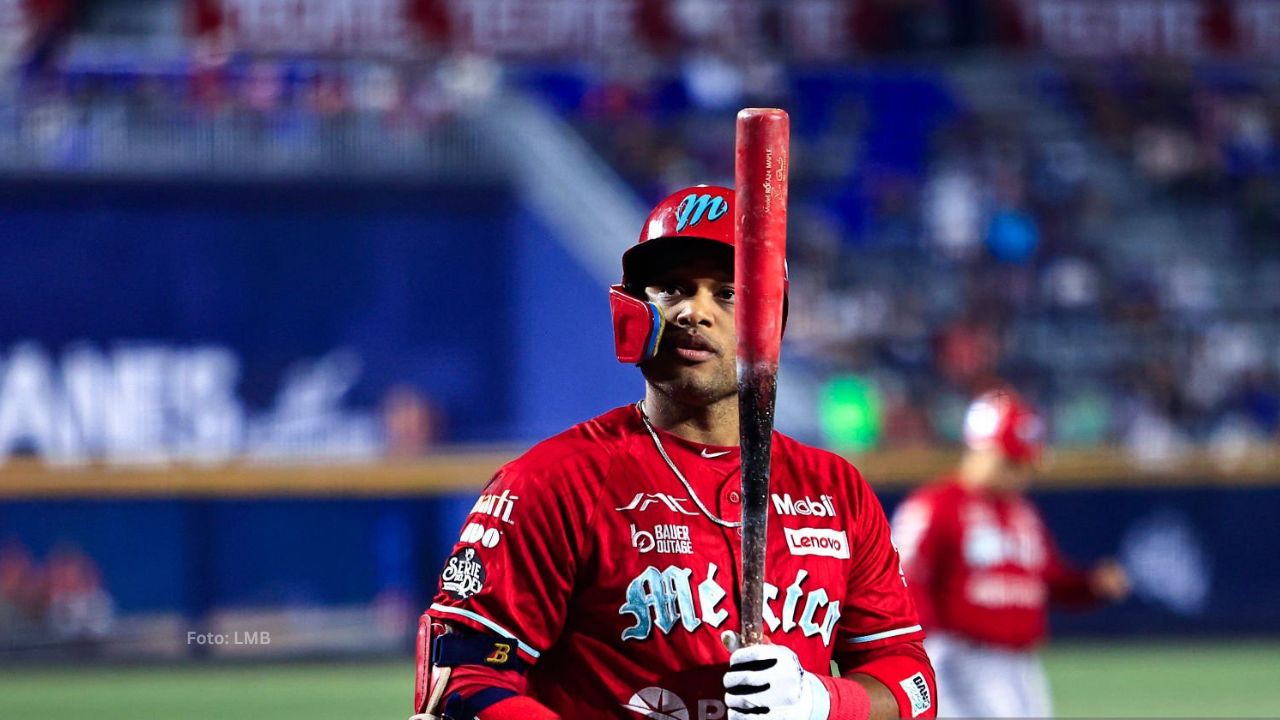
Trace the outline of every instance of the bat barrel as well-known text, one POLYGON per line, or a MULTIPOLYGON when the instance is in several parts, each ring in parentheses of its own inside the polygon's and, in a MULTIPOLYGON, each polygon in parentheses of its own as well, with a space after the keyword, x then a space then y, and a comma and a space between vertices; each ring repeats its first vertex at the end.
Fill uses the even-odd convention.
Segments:
POLYGON ((748 108, 738 113, 736 156, 735 321, 738 338, 737 359, 743 502, 742 553, 742 639, 745 644, 757 644, 763 640, 764 583, 770 462, 777 371, 782 331, 782 308, 785 289, 785 247, 789 145, 789 116, 780 109, 748 108))
POLYGON ((736 248, 735 257, 736 309, 738 317, 748 321, 737 323, 739 361, 777 365, 782 331, 782 300, 784 292, 789 152, 789 118, 784 110, 768 108, 749 108, 740 111, 737 118, 736 177, 736 248))

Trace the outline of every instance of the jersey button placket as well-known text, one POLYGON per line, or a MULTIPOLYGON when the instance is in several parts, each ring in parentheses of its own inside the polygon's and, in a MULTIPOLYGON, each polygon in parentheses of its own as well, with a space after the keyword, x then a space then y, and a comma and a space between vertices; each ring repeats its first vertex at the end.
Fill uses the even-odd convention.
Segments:
POLYGON ((735 473, 723 481, 718 490, 717 501, 722 517, 731 522, 738 522, 741 518, 741 507, 742 497, 740 491, 740 481, 739 476, 735 473))

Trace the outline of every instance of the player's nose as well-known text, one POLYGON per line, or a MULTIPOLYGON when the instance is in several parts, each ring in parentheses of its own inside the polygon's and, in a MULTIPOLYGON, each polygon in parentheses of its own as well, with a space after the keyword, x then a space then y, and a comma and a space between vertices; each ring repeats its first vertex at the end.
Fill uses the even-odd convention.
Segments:
POLYGON ((714 321, 715 300, 711 291, 705 287, 700 287, 696 292, 692 294, 683 301, 678 309, 676 320, 678 325, 685 327, 704 326, 710 326, 714 321))

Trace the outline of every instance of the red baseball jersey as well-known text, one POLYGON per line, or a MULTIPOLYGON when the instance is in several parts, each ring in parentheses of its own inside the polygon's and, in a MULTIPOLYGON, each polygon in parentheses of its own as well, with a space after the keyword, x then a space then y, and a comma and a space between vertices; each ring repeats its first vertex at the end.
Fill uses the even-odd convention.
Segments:
POLYGON ((1020 495, 1005 495, 964 487, 954 478, 947 478, 914 493, 894 512, 893 532, 923 625, 929 630, 946 631, 983 643, 1019 649, 1033 647, 1044 638, 1047 628, 1047 610, 1050 603, 1083 604, 1094 600, 1085 574, 1069 566, 1062 558, 1032 501, 1020 495))
MULTIPOLYGON (((475 505, 441 577, 440 589, 429 612, 434 618, 512 639, 528 663, 528 694, 566 718, 665 717, 710 720, 725 717, 722 680, 729 658, 720 633, 740 628, 740 449, 701 445, 648 426, 635 405, 614 410, 542 443, 498 471, 475 505)), ((806 669, 829 676, 833 657, 846 669, 896 643, 911 643, 923 637, 880 503, 854 467, 840 457, 773 434, 766 570, 766 632, 773 642, 793 649, 806 669)), ((908 677, 890 690, 914 692, 908 677)))

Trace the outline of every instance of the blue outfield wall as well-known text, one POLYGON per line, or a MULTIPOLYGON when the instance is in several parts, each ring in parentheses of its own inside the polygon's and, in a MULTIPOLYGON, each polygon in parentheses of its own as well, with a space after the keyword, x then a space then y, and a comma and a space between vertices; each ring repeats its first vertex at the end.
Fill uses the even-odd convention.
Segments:
POLYGON ((1055 618, 1055 628, 1063 634, 1122 635, 1280 633, 1280 539, 1275 512, 1280 511, 1280 487, 1246 488, 1205 487, 1163 490, 1127 489, 1039 493, 1042 509, 1066 553, 1083 560, 1113 555, 1124 561, 1135 582, 1135 599, 1095 613, 1063 613, 1055 618))
POLYGON ((152 342, 170 346, 215 345, 230 348, 240 363, 238 396, 251 409, 269 406, 291 365, 341 349, 355 351, 362 365, 359 381, 343 401, 351 407, 374 407, 391 384, 412 383, 443 406, 458 440, 498 439, 510 434, 513 396, 503 361, 513 313, 512 221, 518 201, 502 186, 459 189, 420 185, 144 183, 62 183, 0 183, 0 349, 33 341, 54 357, 82 341, 108 352, 123 343, 152 342))
MULTIPOLYGON (((0 504, 0 540, 19 539, 41 558, 59 544, 75 543, 98 561, 106 583, 123 612, 174 610, 194 616, 214 607, 301 606, 368 602, 385 589, 407 590, 422 604, 474 498, 469 494, 434 498, 384 499, 6 501, 0 504)), ((1280 516, 1280 488, 1217 488, 1040 491, 1036 496, 1065 553, 1083 562, 1118 553, 1136 575, 1139 594, 1126 603, 1089 614, 1059 613, 1053 619, 1058 635, 1154 636, 1280 634, 1280 534, 1275 531, 1275 518, 1280 516)), ((891 512, 901 495, 885 494, 891 512)))
MULTIPOLYGON (((589 275, 568 253, 562 243, 547 240, 554 236, 536 215, 524 209, 516 216, 516 306, 521 309, 515 320, 512 360, 513 384, 520 397, 514 423, 525 440, 532 441, 551 436, 580 421, 599 415, 611 408, 639 400, 643 395, 643 381, 636 367, 620 364, 615 357, 607 288, 607 283, 589 275)), ((621 258, 617 270, 621 276, 621 258)))
POLYGON ((107 357, 117 347, 146 343, 171 348, 224 347, 238 363, 235 396, 248 413, 264 413, 277 401, 292 367, 343 350, 358 357, 358 379, 341 399, 342 408, 374 414, 391 386, 414 386, 443 410, 446 442, 531 441, 640 395, 639 381, 613 359, 606 282, 589 276, 511 188, 501 183, 464 185, 330 182, 233 184, 206 182, 0 182, 0 369, 16 348, 35 344, 56 368, 65 352, 86 344, 107 357))

